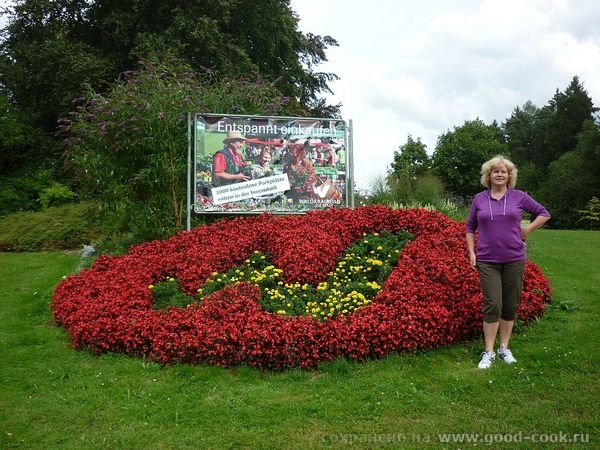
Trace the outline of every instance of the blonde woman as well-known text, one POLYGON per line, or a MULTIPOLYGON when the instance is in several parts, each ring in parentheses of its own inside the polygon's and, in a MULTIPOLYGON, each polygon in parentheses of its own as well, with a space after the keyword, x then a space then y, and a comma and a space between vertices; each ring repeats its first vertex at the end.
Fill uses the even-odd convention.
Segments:
POLYGON ((482 369, 490 368, 497 356, 509 365, 517 362, 508 346, 509 345, 522 287, 525 266, 526 252, 525 242, 529 234, 545 224, 550 218, 549 212, 526 193, 516 189, 517 169, 512 162, 501 156, 496 156, 483 164, 481 171, 481 182, 486 189, 475 196, 472 202, 466 226, 466 240, 471 267, 479 271, 480 283, 484 295, 483 312, 483 330, 485 345, 478 367, 482 369), (532 221, 522 229, 521 224, 523 211, 532 215, 532 221), (494 347, 498 331, 500 335, 498 351, 494 353, 494 347), (476 243, 475 231, 479 231, 476 243))

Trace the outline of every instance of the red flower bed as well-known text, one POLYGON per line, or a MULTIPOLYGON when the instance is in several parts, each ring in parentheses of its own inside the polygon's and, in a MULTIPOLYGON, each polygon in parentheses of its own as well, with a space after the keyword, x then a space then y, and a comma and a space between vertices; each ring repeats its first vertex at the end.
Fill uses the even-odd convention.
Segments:
MULTIPOLYGON (((156 241, 133 247, 128 254, 116 257, 102 256, 90 268, 67 278, 56 287, 51 305, 56 322, 67 329, 75 346, 97 352, 120 352, 145 356, 162 363, 205 363, 227 366, 243 364, 274 369, 296 366, 307 368, 341 356, 361 360, 371 357, 381 357, 393 351, 402 352, 450 344, 479 334, 481 326, 481 296, 477 272, 469 268, 464 235, 464 223, 455 222, 440 213, 423 209, 395 210, 380 206, 352 209, 331 209, 298 216, 277 217, 269 215, 225 220, 178 234, 167 241, 156 241), (244 283, 229 286, 185 308, 153 309, 153 293, 147 286, 167 277, 175 277, 184 291, 191 296, 215 272, 224 272, 241 263, 256 250, 270 254, 276 266, 283 270, 284 281, 316 284, 325 279, 344 250, 364 235, 382 231, 396 232, 404 228, 416 237, 404 247, 397 265, 372 303, 349 316, 339 316, 324 322, 307 317, 287 317, 264 311, 259 304, 260 292, 256 286, 244 283)), ((519 318, 526 321, 541 315, 550 296, 550 283, 535 263, 528 262, 519 318)))

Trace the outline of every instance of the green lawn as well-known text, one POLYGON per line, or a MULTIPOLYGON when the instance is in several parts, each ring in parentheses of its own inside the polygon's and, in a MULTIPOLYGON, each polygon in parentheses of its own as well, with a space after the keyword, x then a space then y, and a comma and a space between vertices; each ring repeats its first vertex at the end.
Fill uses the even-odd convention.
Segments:
POLYGON ((0 254, 0 448, 68 449, 287 448, 347 447, 352 440, 355 448, 431 448, 599 448, 600 355, 598 351, 600 306, 600 232, 540 230, 530 238, 530 257, 540 265, 553 284, 554 300, 543 319, 526 328, 519 326, 511 344, 518 361, 513 367, 498 363, 488 371, 476 370, 481 342, 471 342, 416 355, 396 356, 360 364, 343 360, 324 364, 316 371, 291 370, 281 373, 267 373, 244 367, 232 369, 184 365, 163 367, 135 358, 118 355, 93 356, 83 351, 74 351, 64 330, 53 326, 48 305, 53 287, 61 277, 75 270, 79 261, 77 254, 57 253, 0 254), (439 433, 480 433, 480 443, 439 443, 439 433), (583 432, 589 443, 537 443, 530 440, 565 440, 583 432), (486 445, 485 439, 499 439, 506 434, 516 435, 523 443, 486 445))

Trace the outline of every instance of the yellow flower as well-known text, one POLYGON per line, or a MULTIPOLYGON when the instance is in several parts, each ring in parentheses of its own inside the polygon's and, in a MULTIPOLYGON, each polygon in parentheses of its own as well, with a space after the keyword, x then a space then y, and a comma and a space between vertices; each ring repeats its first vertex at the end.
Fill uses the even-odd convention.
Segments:
POLYGON ((148 289, 150 289, 150 290, 154 288, 154 286, 155 285, 152 284, 148 285, 148 289))
POLYGON ((169 282, 173 282, 176 280, 172 277, 169 277, 168 280, 169 282))
POLYGON ((286 313, 286 311, 284 310, 279 310, 278 309, 277 314, 281 315, 285 315, 286 313))

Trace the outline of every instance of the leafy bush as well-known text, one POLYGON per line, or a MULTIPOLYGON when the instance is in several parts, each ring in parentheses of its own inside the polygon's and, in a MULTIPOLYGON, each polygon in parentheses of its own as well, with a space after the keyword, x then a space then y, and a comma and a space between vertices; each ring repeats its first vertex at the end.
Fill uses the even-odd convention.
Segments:
POLYGON ((429 173, 414 180, 411 187, 404 180, 393 177, 377 177, 373 179, 370 188, 370 192, 366 197, 365 203, 371 205, 379 204, 396 208, 424 208, 440 212, 456 220, 465 220, 468 214, 469 206, 462 198, 456 197, 449 199, 443 188, 443 184, 439 178, 429 173))
POLYGON ((71 204, 63 206, 50 207, 42 211, 32 211, 15 213, 0 219, 0 251, 42 251, 80 248, 84 245, 97 239, 100 235, 99 228, 93 224, 89 217, 87 204, 71 204))
POLYGON ((77 195, 67 186, 58 182, 54 182, 51 186, 42 190, 39 197, 39 201, 43 208, 47 208, 51 206, 58 206, 74 202, 77 195))
POLYGON ((53 184, 53 175, 51 169, 43 169, 29 169, 10 175, 0 175, 0 216, 9 214, 20 211, 25 211, 38 210, 40 206, 39 198, 41 193, 53 184))

